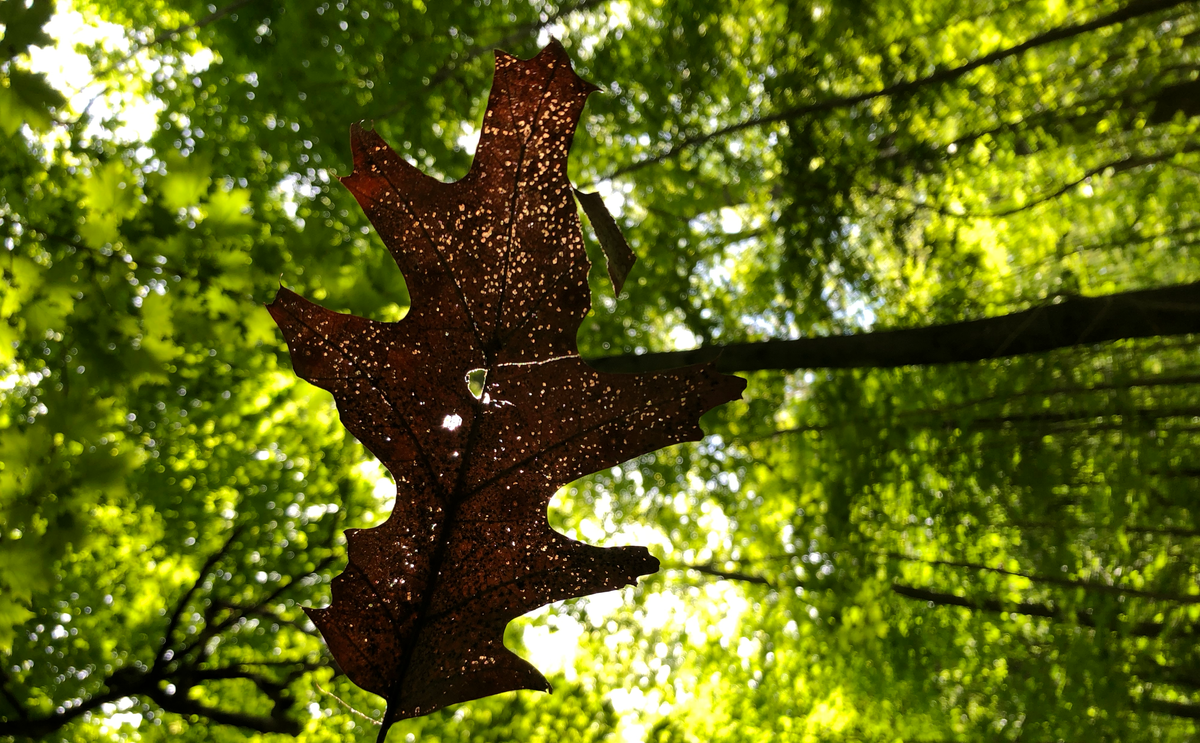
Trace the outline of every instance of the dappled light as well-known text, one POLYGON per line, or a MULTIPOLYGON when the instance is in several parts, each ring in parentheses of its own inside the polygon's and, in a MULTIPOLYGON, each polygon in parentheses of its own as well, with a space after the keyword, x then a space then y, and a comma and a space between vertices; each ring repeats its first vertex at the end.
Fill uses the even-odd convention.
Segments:
MULTIPOLYGON (((744 398, 708 412, 692 433, 570 466, 522 473, 521 492, 564 539, 655 559, 662 569, 618 590, 554 602, 494 629, 491 648, 534 663, 554 693, 505 692, 392 723, 387 741, 647 742, 1192 741, 1200 734, 1200 469, 1200 18, 1195 1, 857 3, 688 0, 197 2, 11 0, 0 4, 0 739, 174 741, 369 741, 379 738, 388 700, 365 689, 306 613, 341 603, 334 588, 370 536, 403 523, 414 543, 436 533, 427 521, 396 519, 425 493, 456 493, 569 434, 582 412, 613 403, 618 379, 700 362, 746 377, 744 398), (493 83, 555 41, 596 92, 575 102, 580 127, 556 129, 554 176, 533 216, 568 238, 509 271, 492 271, 514 191, 485 188, 473 161, 499 166, 488 99, 493 83), (385 173, 407 173, 432 204, 431 235, 463 228, 449 273, 424 256, 385 173), (284 286, 285 303, 328 332, 321 351, 293 357, 266 306, 284 286), (341 420, 351 386, 375 401, 348 433, 341 420), (534 311, 556 279, 572 292, 561 313, 534 311), (429 467, 413 464, 419 444, 438 454, 429 467), (332 363, 345 350, 360 366, 332 363)), ((668 406, 678 385, 657 376, 635 389, 668 406)))

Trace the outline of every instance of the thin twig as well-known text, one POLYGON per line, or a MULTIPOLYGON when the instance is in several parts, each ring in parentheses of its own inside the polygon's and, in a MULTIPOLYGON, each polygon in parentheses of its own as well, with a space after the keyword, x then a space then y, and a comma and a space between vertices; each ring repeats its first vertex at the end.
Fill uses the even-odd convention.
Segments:
POLYGON ((162 669, 165 663, 171 660, 166 656, 171 649, 172 639, 183 613, 191 599, 218 561, 224 557, 232 546, 235 540, 241 535, 244 525, 239 525, 233 529, 223 546, 206 560, 193 584, 180 599, 171 615, 167 628, 163 636, 162 646, 157 655, 151 673, 152 675, 162 669))
POLYGON ((733 580, 766 586, 772 588, 777 587, 765 577, 740 572, 720 570, 711 564, 702 565, 692 564, 680 564, 672 566, 666 566, 666 570, 683 571, 693 571, 727 580, 733 580))
POLYGON ((313 679, 314 684, 318 690, 334 699, 353 713, 377 726, 381 726, 382 722, 373 718, 358 710, 337 695, 323 688, 317 679, 313 679))
POLYGON ((1200 603, 1200 595, 1166 594, 1089 581, 1038 575, 975 563, 923 558, 894 552, 878 553, 896 560, 963 569, 985 571, 1007 576, 1023 578, 1035 583, 1048 583, 1065 587, 1099 591, 1119 595, 1125 595, 1141 598, 1190 604, 1200 603))

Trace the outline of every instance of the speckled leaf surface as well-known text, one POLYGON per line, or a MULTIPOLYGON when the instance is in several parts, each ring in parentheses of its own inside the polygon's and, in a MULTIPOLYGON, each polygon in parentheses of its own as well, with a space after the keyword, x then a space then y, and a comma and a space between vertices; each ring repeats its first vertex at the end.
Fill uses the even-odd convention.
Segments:
POLYGON ((709 364, 656 374, 608 374, 593 370, 579 358, 574 338, 589 307, 588 266, 567 167, 568 151, 585 99, 595 88, 575 75, 563 48, 555 42, 526 62, 500 52, 476 158, 464 179, 447 184, 419 173, 374 133, 353 128, 354 172, 341 180, 354 194, 405 275, 413 302, 408 315, 393 324, 328 311, 283 288, 268 309, 284 332, 297 374, 334 394, 344 423, 386 466, 398 485, 394 512, 376 528, 348 530, 348 568, 334 580, 332 606, 309 611, 341 667, 355 683, 387 699, 382 739, 391 723, 455 703, 514 689, 550 690, 542 674, 502 646, 507 622, 547 603, 619 588, 657 570, 659 562, 643 547, 600 548, 574 541, 550 529, 545 511, 554 492, 569 481, 664 446, 701 437, 698 419, 704 411, 740 396, 744 380, 718 374, 709 364), (467 384, 483 375, 482 391, 467 384))

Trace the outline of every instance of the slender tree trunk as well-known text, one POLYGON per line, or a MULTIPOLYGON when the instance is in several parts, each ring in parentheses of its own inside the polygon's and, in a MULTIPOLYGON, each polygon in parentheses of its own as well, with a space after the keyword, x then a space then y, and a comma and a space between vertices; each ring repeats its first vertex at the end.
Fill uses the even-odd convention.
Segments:
POLYGON ((1200 672, 1189 668, 1182 668, 1178 666, 1160 666, 1156 664, 1144 664, 1134 667, 1137 675, 1151 682, 1158 684, 1166 684, 1194 689, 1200 689, 1200 672))
MULTIPOLYGON (((1188 418, 1200 416, 1200 408, 1183 408, 1149 409, 1142 408, 1128 411, 1106 412, 1070 410, 1059 413, 1034 413, 1003 416, 989 416, 937 419, 938 410, 920 411, 900 415, 898 427, 902 426, 910 430, 959 429, 967 433, 1013 430, 1024 428, 1038 430, 1039 436, 1062 432, 1092 432, 1118 430, 1164 430, 1156 421, 1168 418, 1188 418), (903 419, 914 419, 920 416, 928 416, 931 420, 908 423, 903 419), (1085 425, 1067 425, 1082 420, 1085 425), (1093 422, 1101 418, 1104 422, 1093 422)), ((773 438, 788 434, 831 430, 862 422, 858 420, 851 420, 838 425, 806 425, 776 430, 763 438, 773 438)), ((1179 477, 1200 476, 1200 469, 1190 468, 1165 472, 1149 471, 1145 474, 1179 477)), ((1171 428, 1171 433, 1178 433, 1181 429, 1171 428)), ((1010 440, 1004 446, 1012 445, 1010 440)))
POLYGON ((1114 533, 1119 530, 1128 534, 1162 536, 1176 536, 1186 538, 1200 537, 1200 530, 1182 527, 1109 524, 1097 524, 1078 521, 1069 522, 1061 521, 1050 523, 1027 521, 1013 521, 1005 523, 988 523, 979 525, 991 528, 1014 528, 1026 530, 1041 530, 1055 532, 1065 532, 1069 530, 1090 530, 1107 533, 1114 533))
POLYGON ((691 564, 683 564, 676 566, 668 566, 678 570, 692 570, 707 575, 728 580, 733 580, 767 586, 775 589, 774 584, 766 578, 742 572, 721 570, 711 565, 691 564))
POLYGON ((1171 702, 1159 700, 1150 700, 1147 704, 1147 708, 1152 712, 1177 717, 1200 720, 1200 705, 1177 702, 1171 702))
POLYGON ((970 570, 985 571, 1007 576, 1023 578, 1035 583, 1042 583, 1092 591, 1185 604, 1200 603, 1200 595, 1192 595, 1141 590, 1096 582, 1054 577, 1009 570, 978 563, 953 561, 936 559, 930 560, 888 551, 885 556, 895 559, 932 565, 970 570))
MULTIPOLYGON (((1055 607, 1045 604, 1027 602, 1013 603, 990 598, 963 597, 952 594, 896 583, 891 586, 892 591, 901 596, 944 606, 954 606, 997 613, 1005 612, 1046 618, 1066 623, 1072 623, 1097 629, 1097 624, 1092 616, 1082 613, 1069 615, 1055 607)), ((1157 637, 1167 631, 1167 624, 1147 621, 1128 626, 1128 635, 1140 637, 1157 637)), ((1194 633, 1194 626, 1186 625, 1179 628, 1179 633, 1190 635, 1194 633)), ((1110 628, 1120 632, 1120 626, 1110 628)))
MULTIPOLYGON (((1170 418, 1189 418, 1200 416, 1200 408, 1187 407, 1183 408, 1137 408, 1130 410, 1065 410, 1061 412, 1043 412, 994 416, 964 417, 960 420, 946 419, 932 424, 947 428, 961 428, 967 431, 995 430, 1026 425, 1039 426, 1070 423, 1078 421, 1093 421, 1088 425, 1073 427, 1085 431, 1102 430, 1116 430, 1124 428, 1158 428, 1158 426, 1145 426, 1150 422, 1170 418), (1093 422, 1103 418, 1103 422, 1093 422), (1120 421, 1112 420, 1119 417, 1120 421)), ((1169 474, 1188 474, 1189 470, 1176 470, 1169 474)))
POLYGON ((1152 112, 1147 122, 1153 124, 1161 124, 1171 121, 1175 115, 1182 113, 1186 117, 1200 115, 1200 80, 1193 80, 1169 86, 1160 91, 1152 101, 1152 112))
POLYGON ((1043 352, 1071 346, 1125 339, 1200 333, 1200 282, 1096 297, 1069 297, 1060 302, 998 317, 943 325, 851 335, 715 345, 684 351, 615 356, 587 360, 589 364, 600 371, 628 373, 648 372, 713 360, 721 372, 834 368, 881 368, 966 362, 1043 352))
POLYGON ((1008 402, 1022 399, 1037 398, 1071 397, 1148 387, 1190 386, 1200 384, 1200 374, 1180 374, 1178 375, 1161 375, 1115 381, 1097 382, 1092 384, 1038 388, 972 398, 963 402, 927 410, 913 410, 900 415, 905 418, 924 416, 948 418, 954 413, 972 410, 989 403, 1008 402))

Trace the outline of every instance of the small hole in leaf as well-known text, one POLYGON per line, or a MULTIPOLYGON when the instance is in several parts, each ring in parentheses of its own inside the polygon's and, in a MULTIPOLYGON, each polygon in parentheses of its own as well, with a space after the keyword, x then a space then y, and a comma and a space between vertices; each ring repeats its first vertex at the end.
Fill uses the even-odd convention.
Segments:
POLYGON ((469 370, 466 376, 466 383, 469 391, 476 400, 480 400, 483 395, 483 391, 487 375, 487 369, 481 368, 469 370))
POLYGON ((453 431, 457 429, 461 425, 463 421, 462 417, 457 414, 450 414, 445 417, 442 424, 443 428, 453 431))

